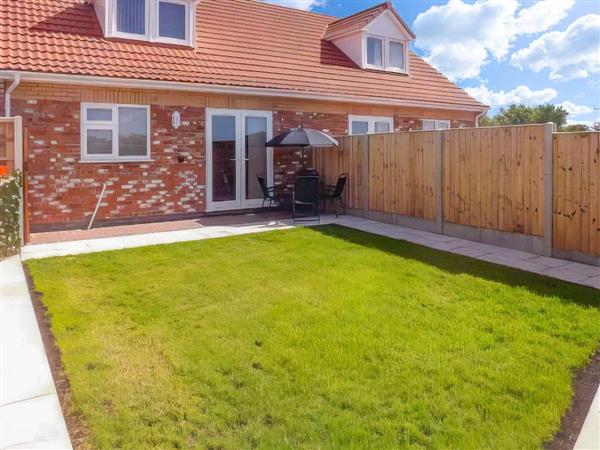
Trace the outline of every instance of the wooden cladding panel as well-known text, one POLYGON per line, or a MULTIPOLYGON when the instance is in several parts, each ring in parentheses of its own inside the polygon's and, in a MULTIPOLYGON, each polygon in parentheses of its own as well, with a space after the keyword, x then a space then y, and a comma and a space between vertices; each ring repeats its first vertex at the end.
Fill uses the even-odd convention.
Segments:
POLYGON ((600 255, 600 132, 590 133, 558 133, 553 136, 553 180, 554 184, 553 201, 553 246, 558 249, 573 251, 596 255, 600 255))
POLYGON ((528 126, 448 130, 443 133, 444 170, 443 179, 444 211, 444 221, 469 226, 539 236, 543 236, 544 204, 543 182, 544 152, 544 125, 539 125, 528 126))

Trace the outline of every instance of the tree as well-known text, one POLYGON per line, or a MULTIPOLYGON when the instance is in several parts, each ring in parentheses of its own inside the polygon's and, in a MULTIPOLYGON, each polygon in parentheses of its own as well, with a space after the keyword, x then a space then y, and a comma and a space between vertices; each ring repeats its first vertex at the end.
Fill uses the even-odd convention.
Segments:
POLYGON ((591 126, 591 130, 594 131, 600 131, 600 121, 595 121, 591 126))
POLYGON ((565 132, 589 131, 589 127, 587 125, 583 124, 571 124, 573 125, 569 125, 562 127, 560 131, 565 132))
POLYGON ((532 107, 521 104, 513 104, 506 108, 501 108, 495 116, 491 117, 485 116, 480 122, 482 126, 507 125, 513 125, 554 122, 559 130, 566 124, 568 113, 562 106, 548 104, 532 107))

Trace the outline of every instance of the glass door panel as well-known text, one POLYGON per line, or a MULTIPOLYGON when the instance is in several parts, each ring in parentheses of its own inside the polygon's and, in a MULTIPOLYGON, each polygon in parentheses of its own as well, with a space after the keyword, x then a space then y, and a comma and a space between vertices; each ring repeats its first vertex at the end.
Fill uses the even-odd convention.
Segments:
POLYGON ((212 119, 212 202, 234 201, 237 200, 237 168, 236 145, 236 116, 214 115, 212 119))
POLYGON ((245 199, 263 199, 263 194, 257 179, 258 175, 266 180, 268 179, 267 166, 267 149, 266 145, 267 139, 267 119, 264 117, 255 117, 247 116, 245 119, 245 182, 245 199))

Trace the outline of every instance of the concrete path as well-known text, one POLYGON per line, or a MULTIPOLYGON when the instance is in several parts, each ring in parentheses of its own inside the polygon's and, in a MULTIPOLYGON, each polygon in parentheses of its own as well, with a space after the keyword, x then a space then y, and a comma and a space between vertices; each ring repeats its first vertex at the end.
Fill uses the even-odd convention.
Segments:
POLYGON ((0 429, 0 449, 72 449, 71 444, 31 301, 25 277, 19 257, 13 257, 0 261, 0 429))
POLYGON ((574 450, 596 450, 600 449, 600 387, 597 391, 589 412, 574 447, 574 450))

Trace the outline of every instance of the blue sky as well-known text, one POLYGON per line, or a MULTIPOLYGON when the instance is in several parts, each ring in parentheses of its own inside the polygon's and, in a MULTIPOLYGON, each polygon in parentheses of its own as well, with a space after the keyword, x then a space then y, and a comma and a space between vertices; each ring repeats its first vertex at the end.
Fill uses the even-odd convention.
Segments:
MULTIPOLYGON (((541 0, 537 1, 499 0, 450 0, 446 1, 412 0, 393 0, 395 8, 418 36, 412 44, 412 49, 475 97, 493 107, 492 114, 501 107, 513 103, 537 104, 544 103, 562 104, 570 113, 568 122, 589 124, 600 119, 600 0, 541 0)), ((343 17, 380 3, 384 0, 265 0, 274 3, 343 17)))

